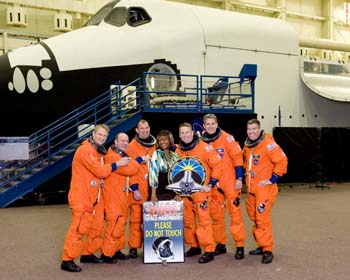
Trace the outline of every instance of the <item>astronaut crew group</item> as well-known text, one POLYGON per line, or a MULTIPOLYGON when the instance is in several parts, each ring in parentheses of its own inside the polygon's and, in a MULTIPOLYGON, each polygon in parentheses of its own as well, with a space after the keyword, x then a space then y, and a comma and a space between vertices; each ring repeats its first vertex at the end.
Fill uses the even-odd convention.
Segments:
POLYGON ((129 136, 124 133, 117 134, 111 147, 106 152, 104 145, 110 131, 108 125, 98 124, 93 131, 91 137, 85 140, 76 151, 72 163, 72 175, 68 199, 72 217, 63 248, 61 269, 70 272, 79 272, 83 269, 73 261, 80 257, 80 263, 115 263, 119 260, 125 260, 138 257, 138 249, 142 247, 143 238, 142 223, 142 203, 149 199, 152 201, 174 199, 183 201, 184 209, 184 241, 190 247, 185 253, 185 257, 200 256, 198 263, 207 263, 213 260, 215 255, 227 253, 226 242, 225 212, 227 207, 230 220, 229 231, 236 245, 235 259, 239 260, 244 258, 244 244, 246 236, 241 205, 242 181, 245 177, 247 197, 245 202, 247 214, 253 223, 252 232, 258 246, 253 250, 249 251, 249 255, 262 255, 261 263, 272 263, 274 242, 271 219, 271 210, 278 193, 277 181, 287 170, 287 158, 280 146, 275 142, 272 136, 262 130, 258 119, 252 119, 247 122, 247 137, 243 150, 233 136, 219 127, 216 115, 208 114, 203 117, 204 133, 197 136, 190 123, 182 123, 179 127, 179 142, 176 146, 171 132, 164 130, 160 131, 156 138, 151 135, 149 123, 145 120, 140 120, 135 128, 136 134, 129 144, 129 136), (167 183, 167 173, 173 164, 180 159, 190 157, 199 161, 204 167, 206 176, 200 191, 185 196, 165 189, 167 183), (129 248, 129 254, 125 255, 122 251, 127 243, 129 248), (95 255, 96 251, 101 251, 100 258, 95 255), (126 225, 130 230, 127 236, 126 225))

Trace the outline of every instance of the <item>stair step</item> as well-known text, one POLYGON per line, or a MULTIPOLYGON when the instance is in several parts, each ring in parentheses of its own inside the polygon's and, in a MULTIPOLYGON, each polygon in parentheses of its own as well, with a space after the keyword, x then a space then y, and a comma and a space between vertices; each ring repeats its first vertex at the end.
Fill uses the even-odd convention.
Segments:
POLYGON ((64 156, 62 155, 57 155, 53 157, 52 160, 55 161, 61 160, 64 156))
POLYGON ((1 172, 9 173, 10 172, 16 170, 16 168, 4 168, 0 170, 2 171, 1 172))
POLYGON ((48 162, 46 161, 44 162, 42 162, 40 166, 36 167, 39 168, 44 168, 48 166, 48 162))
POLYGON ((62 153, 63 155, 67 155, 74 152, 76 150, 74 149, 69 149, 62 151, 62 153))
POLYGON ((8 187, 12 187, 20 183, 22 181, 16 180, 12 181, 8 184, 8 187))
POLYGON ((110 124, 111 127, 113 127, 119 124, 123 121, 125 120, 121 119, 115 119, 117 120, 113 120, 110 124))
POLYGON ((40 167, 36 168, 33 168, 31 171, 32 174, 36 173, 41 171, 44 167, 40 168, 40 167))
POLYGON ((27 169, 26 167, 20 167, 22 168, 17 168, 16 170, 16 174, 23 171, 27 169))
POLYGON ((19 179, 24 180, 25 180, 32 176, 32 174, 25 174, 21 176, 20 175, 19 179))
POLYGON ((9 177, 14 176, 20 172, 24 171, 26 169, 23 167, 21 168, 5 168, 1 170, 1 176, 9 175, 7 176, 9 177))
POLYGON ((4 168, 2 169, 1 170, 1 176, 9 175, 11 176, 15 175, 15 173, 16 169, 14 168, 4 168))

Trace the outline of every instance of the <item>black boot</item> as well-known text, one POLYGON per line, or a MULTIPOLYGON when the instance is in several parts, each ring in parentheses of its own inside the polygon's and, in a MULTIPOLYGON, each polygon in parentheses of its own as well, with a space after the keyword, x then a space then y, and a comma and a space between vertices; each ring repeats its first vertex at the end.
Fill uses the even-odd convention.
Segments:
POLYGON ((130 248, 129 253, 129 257, 132 258, 137 258, 138 257, 137 253, 137 249, 135 248, 130 248))
POLYGON ((191 257, 196 255, 200 255, 201 253, 201 248, 199 247, 192 247, 186 252, 185 253, 185 257, 191 257))
POLYGON ((80 262, 83 263, 103 263, 103 260, 100 258, 99 258, 93 254, 89 254, 91 255, 82 255, 80 259, 80 262))
POLYGON ((244 247, 238 247, 236 248, 235 259, 240 260, 240 259, 244 259, 244 247))
POLYGON ((269 251, 264 251, 263 253, 262 262, 263 264, 267 264, 272 262, 273 258, 273 253, 269 251))
POLYGON ((116 258, 108 256, 105 256, 103 253, 101 256, 101 260, 102 259, 104 263, 113 264, 117 263, 118 262, 116 258))
POLYGON ((225 244, 219 244, 221 243, 217 244, 215 250, 214 255, 217 256, 215 255, 226 254, 227 252, 227 250, 225 244))
MULTIPOLYGON (((129 258, 129 256, 125 255, 123 252, 119 251, 118 251, 114 254, 113 258, 123 260, 128 260, 129 258)), ((137 257, 137 253, 136 251, 136 255, 137 257)))
POLYGON ((213 260, 214 260, 214 252, 207 252, 205 253, 201 256, 201 257, 198 262, 201 263, 207 263, 213 260))
POLYGON ((259 247, 254 250, 249 251, 249 254, 252 255, 262 255, 263 253, 263 248, 261 247, 259 247))
POLYGON ((63 270, 71 272, 81 272, 82 269, 78 266, 77 266, 73 260, 68 260, 70 261, 62 261, 61 266, 61 270, 63 270))

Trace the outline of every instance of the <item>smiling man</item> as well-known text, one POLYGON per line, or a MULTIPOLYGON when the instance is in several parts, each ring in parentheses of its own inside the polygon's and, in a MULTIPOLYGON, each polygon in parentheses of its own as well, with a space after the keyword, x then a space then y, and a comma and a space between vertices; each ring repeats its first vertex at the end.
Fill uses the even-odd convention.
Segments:
POLYGON ((272 135, 266 133, 261 129, 259 120, 252 119, 247 122, 247 138, 245 142, 243 153, 244 153, 244 166, 246 174, 245 178, 247 191, 246 210, 249 217, 254 223, 252 230, 253 235, 258 245, 258 248, 249 252, 250 255, 262 255, 262 263, 266 264, 272 262, 273 258, 273 251, 274 243, 272 230, 271 213, 272 208, 278 193, 277 180, 287 172, 287 167, 288 161, 286 156, 282 149, 275 141, 272 135))
MULTIPOLYGON (((199 263, 207 263, 214 260, 215 240, 214 240, 209 207, 211 198, 210 193, 211 189, 215 186, 223 173, 223 169, 221 160, 213 148, 213 147, 203 142, 194 132, 191 124, 187 123, 182 123, 179 127, 179 133, 180 141, 176 153, 182 158, 189 158, 192 163, 196 162, 198 166, 202 165, 205 169, 202 187, 200 191, 192 193, 190 196, 183 196, 182 199, 184 203, 184 232, 185 242, 191 246, 189 250, 185 253, 185 257, 190 257, 201 254, 201 247, 203 247, 205 252, 199 259, 199 263)), ((195 168, 188 173, 193 175, 195 168)))
POLYGON ((129 251, 129 258, 138 258, 137 249, 142 247, 143 238, 142 221, 142 203, 146 201, 148 197, 149 188, 148 183, 148 179, 149 161, 156 148, 156 138, 150 133, 151 129, 148 121, 141 119, 137 124, 135 129, 136 133, 135 137, 132 140, 126 150, 126 152, 133 158, 141 157, 145 159, 135 175, 130 177, 130 188, 133 194, 129 196, 129 207, 130 211, 129 218, 129 237, 128 241, 129 251))
POLYGON ((238 143, 233 136, 220 128, 218 122, 216 115, 212 114, 206 114, 203 118, 203 125, 205 130, 202 137, 203 141, 212 146, 222 160, 225 176, 221 176, 218 184, 211 191, 211 195, 212 201, 210 205, 210 210, 213 221, 213 230, 216 243, 215 255, 223 254, 227 252, 226 245, 227 240, 225 222, 225 209, 227 208, 230 219, 230 224, 229 228, 232 237, 235 242, 236 248, 235 259, 239 260, 244 258, 244 243, 246 238, 246 234, 243 221, 243 215, 241 207, 241 197, 243 173, 243 163, 242 150, 238 143))

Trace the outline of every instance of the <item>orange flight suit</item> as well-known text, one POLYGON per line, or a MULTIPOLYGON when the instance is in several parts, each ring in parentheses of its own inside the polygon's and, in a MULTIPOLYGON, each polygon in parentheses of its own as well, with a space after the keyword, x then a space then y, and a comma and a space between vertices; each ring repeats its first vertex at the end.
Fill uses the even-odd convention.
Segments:
MULTIPOLYGON (((209 206, 202 208, 200 206, 203 202, 207 201, 208 205, 210 205, 210 192, 197 192, 191 195, 191 198, 186 197, 182 197, 184 205, 184 238, 186 243, 191 245, 191 247, 204 247, 205 252, 214 252, 216 244, 214 239, 209 206), (198 226, 196 220, 196 216, 198 220, 198 226)), ((218 156, 213 148, 195 136, 193 143, 194 143, 193 149, 187 150, 189 149, 183 150, 181 147, 181 143, 177 146, 176 153, 181 157, 195 157, 199 159, 204 166, 206 173, 206 179, 204 183, 207 186, 211 178, 218 180, 223 173, 222 164, 221 160, 218 156)))
POLYGON ((259 247, 263 247, 263 251, 268 251, 273 252, 274 242, 273 237, 271 217, 271 210, 278 193, 277 178, 281 176, 287 172, 288 159, 279 145, 274 140, 273 136, 267 133, 261 135, 261 139, 257 140, 255 146, 253 145, 247 146, 247 140, 243 149, 244 159, 244 166, 246 174, 245 178, 247 191, 246 209, 249 217, 254 223, 252 230, 253 235, 259 247), (263 186, 259 186, 259 182, 265 179, 270 180, 272 184, 263 186))
POLYGON ((104 164, 104 158, 88 140, 85 140, 76 151, 72 163, 72 175, 68 197, 69 205, 72 212, 72 217, 71 224, 66 236, 61 260, 66 261, 73 260, 79 257, 81 253, 84 255, 92 254, 100 249, 102 244, 102 234, 104 226, 104 207, 102 191, 103 179, 109 176, 112 172, 112 164, 104 164), (82 241, 83 236, 88 236, 85 243, 82 241))
MULTIPOLYGON (((143 239, 142 222, 142 203, 147 201, 148 195, 148 162, 142 163, 137 172, 136 175, 130 177, 130 187, 137 185, 142 197, 142 199, 138 201, 134 200, 132 193, 129 193, 128 199, 129 207, 129 237, 128 244, 129 248, 141 248, 143 239)), ((130 143, 126 151, 132 158, 136 158, 140 156, 145 156, 150 159, 152 155, 156 148, 156 141, 154 137, 150 135, 150 138, 154 140, 146 143, 140 142, 138 138, 135 137, 130 143)))
MULTIPOLYGON (((102 247, 102 252, 105 256, 112 257, 116 251, 122 250, 124 248, 126 241, 126 227, 128 215, 128 198, 129 176, 136 174, 140 166, 140 165, 136 160, 132 160, 127 166, 120 167, 105 180, 104 189, 104 197, 106 217, 106 227, 102 247)), ((120 150, 110 147, 107 152, 105 159, 106 163, 116 162, 123 157, 128 156, 127 154, 120 150)))
POLYGON ((225 222, 225 206, 227 207, 230 219, 230 225, 229 227, 231 235, 237 247, 244 247, 244 242, 246 238, 246 234, 243 221, 243 216, 241 204, 241 189, 235 189, 236 175, 236 167, 241 169, 240 177, 243 178, 243 162, 242 149, 232 135, 218 128, 218 130, 214 138, 204 132, 203 139, 204 141, 212 146, 222 160, 224 176, 221 176, 219 182, 216 187, 211 190, 211 198, 210 211, 213 221, 213 230, 216 243, 225 244, 227 240, 225 222))

